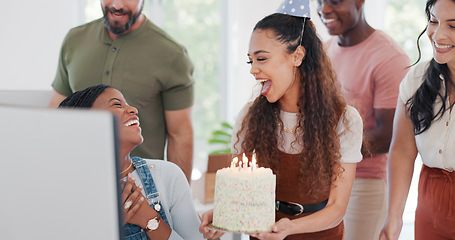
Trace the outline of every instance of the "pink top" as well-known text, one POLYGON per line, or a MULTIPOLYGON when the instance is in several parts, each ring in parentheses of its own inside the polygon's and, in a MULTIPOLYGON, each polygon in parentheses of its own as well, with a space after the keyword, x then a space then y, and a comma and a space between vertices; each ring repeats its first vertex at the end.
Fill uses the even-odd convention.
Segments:
MULTIPOLYGON (((342 86, 344 94, 348 104, 355 107, 359 112, 364 122, 364 129, 371 129, 376 127, 376 122, 374 116, 374 109, 393 109, 396 107, 399 89, 399 84, 406 74, 410 65, 410 61, 403 49, 390 37, 380 30, 376 30, 364 41, 354 46, 348 47, 342 47, 337 44, 338 37, 333 37, 326 43, 327 53, 331 60, 334 69, 342 86)), ((387 154, 379 154, 372 157, 365 158, 357 165, 356 178, 375 178, 386 179, 386 174, 387 154)))

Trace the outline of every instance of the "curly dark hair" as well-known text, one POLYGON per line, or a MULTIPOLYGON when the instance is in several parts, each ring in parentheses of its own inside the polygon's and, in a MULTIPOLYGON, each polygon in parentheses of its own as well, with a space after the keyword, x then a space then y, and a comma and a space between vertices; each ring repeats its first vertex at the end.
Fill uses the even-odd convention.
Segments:
MULTIPOLYGON (((412 97, 406 101, 406 105, 411 122, 412 120, 415 135, 421 134, 429 128, 435 119, 440 119, 443 115, 452 106, 446 106, 446 102, 449 97, 450 91, 454 89, 455 86, 452 80, 450 71, 447 64, 439 64, 433 58, 430 63, 424 76, 425 79, 423 83, 412 97), (441 108, 437 110, 436 115, 434 112, 434 104, 437 98, 440 98, 442 104, 441 108), (442 85, 442 80, 443 80, 446 87, 443 93, 440 92, 442 85)), ((428 22, 430 19, 430 12, 437 0, 427 0, 425 11, 428 22)), ((421 60, 420 39, 427 30, 428 25, 419 35, 417 39, 417 44, 419 55, 418 59, 413 65, 417 64, 421 60)))
MULTIPOLYGON (((333 180, 344 171, 338 163, 341 157, 340 150, 339 137, 336 130, 340 117, 347 121, 343 115, 346 103, 339 89, 339 85, 329 59, 324 50, 322 42, 316 32, 315 27, 309 19, 295 17, 283 14, 276 13, 268 16, 257 23, 254 30, 272 30, 277 40, 286 45, 289 54, 293 53, 297 48, 300 42, 305 49, 306 54, 301 64, 298 68, 300 73, 300 86, 298 104, 299 109, 298 136, 303 144, 303 151, 299 154, 300 164, 300 174, 299 179, 317 187, 311 194, 315 197, 329 190, 333 180), (303 40, 300 40, 303 25, 304 29, 303 40)), ((279 153, 276 134, 278 126, 277 119, 279 107, 277 102, 273 103, 268 102, 265 96, 259 95, 254 101, 248 111, 237 134, 238 140, 241 134, 245 136, 240 149, 247 154, 256 153, 259 165, 276 168, 279 153)))

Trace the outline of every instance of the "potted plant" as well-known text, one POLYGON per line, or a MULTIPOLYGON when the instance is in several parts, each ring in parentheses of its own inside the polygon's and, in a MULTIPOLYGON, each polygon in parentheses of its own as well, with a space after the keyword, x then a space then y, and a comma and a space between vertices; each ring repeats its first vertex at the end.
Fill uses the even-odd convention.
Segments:
POLYGON ((208 141, 210 145, 219 145, 220 147, 219 149, 211 151, 209 154, 207 172, 217 172, 215 171, 224 167, 229 167, 231 160, 231 141, 233 126, 226 122, 222 122, 219 128, 211 132, 211 136, 208 141))
POLYGON ((220 123, 221 129, 216 130, 212 131, 211 136, 208 141, 210 145, 217 144, 215 145, 219 145, 223 146, 220 149, 210 152, 209 155, 226 154, 230 154, 231 152, 231 140, 233 127, 229 124, 230 123, 225 122, 220 123))
POLYGON ((204 203, 209 203, 213 202, 214 198, 214 192, 216 172, 217 170, 225 167, 229 167, 231 162, 231 141, 233 126, 226 122, 222 122, 219 128, 212 131, 210 137, 208 141, 209 145, 216 145, 220 147, 210 152, 208 158, 207 172, 205 174, 205 192, 203 200, 204 203))

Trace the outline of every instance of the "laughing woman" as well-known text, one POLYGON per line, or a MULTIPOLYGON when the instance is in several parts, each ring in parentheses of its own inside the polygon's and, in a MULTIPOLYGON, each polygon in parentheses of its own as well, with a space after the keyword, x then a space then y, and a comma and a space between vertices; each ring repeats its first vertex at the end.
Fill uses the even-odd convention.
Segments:
POLYGON ((415 240, 431 240, 454 239, 455 233, 455 142, 455 128, 453 112, 453 108, 455 101, 455 29, 455 0, 429 0, 426 4, 426 13, 428 20, 426 32, 433 47, 433 59, 428 62, 423 62, 412 68, 400 85, 399 101, 396 108, 392 141, 391 147, 389 151, 389 204, 388 215, 380 237, 381 240, 397 240, 400 234, 403 223, 402 217, 413 173, 415 158, 419 152, 423 162, 418 189, 418 202, 415 215, 415 240))
POLYGON ((125 234, 126 240, 169 239, 202 239, 202 235, 197 231, 200 222, 193 205, 190 189, 184 174, 178 166, 168 161, 143 159, 138 157, 130 157, 130 152, 143 141, 139 124, 138 112, 136 108, 129 106, 121 92, 114 88, 106 85, 98 85, 73 93, 60 104, 59 108, 86 108, 110 111, 117 119, 119 123, 119 166, 123 169, 121 173, 123 189, 122 196, 125 234))

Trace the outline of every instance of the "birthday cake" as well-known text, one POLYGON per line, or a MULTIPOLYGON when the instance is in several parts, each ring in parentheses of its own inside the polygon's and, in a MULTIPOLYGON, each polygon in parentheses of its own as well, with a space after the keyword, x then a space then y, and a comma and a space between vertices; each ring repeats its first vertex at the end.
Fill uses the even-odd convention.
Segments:
POLYGON ((216 175, 214 205, 213 222, 214 227, 233 232, 270 232, 275 222, 275 194, 276 178, 271 169, 267 168, 247 167, 235 167, 231 166, 230 168, 224 168, 217 171, 216 175))

